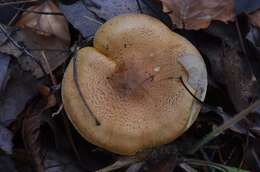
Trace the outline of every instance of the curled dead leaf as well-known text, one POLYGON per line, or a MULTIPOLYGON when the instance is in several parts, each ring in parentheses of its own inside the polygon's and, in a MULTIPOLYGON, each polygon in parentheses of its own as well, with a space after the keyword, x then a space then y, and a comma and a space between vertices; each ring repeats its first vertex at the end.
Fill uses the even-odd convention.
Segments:
POLYGON ((25 11, 22 15, 20 20, 15 25, 24 28, 30 28, 36 31, 40 34, 48 36, 54 35, 62 40, 67 41, 65 42, 70 42, 70 35, 69 31, 68 24, 65 18, 62 14, 59 8, 51 1, 47 1, 39 5, 32 6, 25 11))
POLYGON ((225 22, 232 21, 234 17, 235 13, 234 12, 234 1, 232 0, 159 0, 162 2, 163 6, 163 12, 168 13, 172 20, 175 25, 179 28, 183 29, 196 30, 206 28, 210 25, 211 21, 216 20, 222 21, 225 22))

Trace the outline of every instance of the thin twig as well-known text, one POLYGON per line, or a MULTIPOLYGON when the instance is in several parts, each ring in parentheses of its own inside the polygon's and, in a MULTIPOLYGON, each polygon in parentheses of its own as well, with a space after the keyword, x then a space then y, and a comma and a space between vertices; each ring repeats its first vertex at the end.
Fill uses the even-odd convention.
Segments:
MULTIPOLYGON (((8 26, 11 26, 16 19, 20 14, 21 12, 20 11, 16 11, 16 13, 8 23, 8 26)), ((22 4, 22 6, 23 8, 25 4, 22 4)))
POLYGON ((201 166, 216 167, 214 168, 225 170, 223 171, 228 172, 228 169, 227 169, 220 164, 219 164, 212 162, 205 161, 201 160, 191 159, 184 159, 183 162, 184 162, 191 165, 201 166))
POLYGON ((59 52, 57 51, 62 52, 66 52, 66 53, 71 51, 64 49, 57 49, 43 48, 36 48, 30 49, 32 48, 27 48, 28 50, 33 51, 47 51, 56 52, 54 51, 59 52))
POLYGON ((86 6, 93 7, 97 9, 101 9, 101 6, 97 3, 92 0, 86 0, 88 1, 84 1, 86 5, 86 6))
POLYGON ((90 108, 85 98, 84 97, 84 96, 80 87, 79 81, 78 79, 77 64, 76 65, 77 61, 77 50, 75 50, 75 55, 73 57, 73 79, 74 81, 79 95, 86 108, 89 112, 90 114, 93 118, 94 119, 97 126, 101 125, 101 124, 97 118, 94 114, 92 110, 90 108))
POLYGON ((246 154, 248 150, 249 144, 249 133, 248 135, 249 131, 249 127, 247 125, 247 134, 245 146, 243 148, 243 153, 240 164, 239 165, 239 169, 241 169, 243 167, 246 160, 246 154))
POLYGON ((259 170, 260 166, 260 161, 258 153, 256 153, 255 149, 256 148, 259 146, 256 146, 255 148, 251 149, 249 149, 249 150, 252 155, 252 157, 256 163, 256 166, 259 170))
POLYGON ((260 100, 258 100, 252 104, 248 107, 237 114, 232 118, 230 119, 207 135, 200 141, 196 144, 195 145, 192 149, 187 152, 190 154, 192 154, 199 150, 200 148, 212 140, 227 129, 229 128, 247 116, 247 115, 258 107, 260 106, 260 100))
POLYGON ((7 6, 17 4, 29 3, 34 2, 40 1, 38 0, 23 0, 25 1, 21 1, 9 2, 2 2, 1 1, 0 6, 7 6))
MULTIPOLYGON (((28 51, 44 51, 59 52, 67 52, 65 53, 70 52, 70 50, 60 49, 56 49, 42 48, 27 48, 28 51)), ((8 49, 10 50, 14 50, 13 51, 18 49, 12 48, 8 49)))
POLYGON ((45 52, 43 51, 41 51, 41 54, 45 62, 46 66, 48 70, 49 76, 50 74, 51 81, 53 86, 56 86, 57 85, 57 81, 50 67, 50 65, 46 56, 45 52))
POLYGON ((192 97, 196 100, 202 105, 205 105, 205 103, 203 102, 192 93, 190 89, 189 91, 189 89, 184 82, 183 78, 181 77, 180 76, 180 80, 182 84, 192 97))
POLYGON ((91 13, 99 20, 104 23, 106 22, 106 19, 103 18, 97 15, 95 12, 88 8, 88 4, 85 2, 87 1, 81 0, 81 2, 85 8, 85 9, 91 13))
POLYGON ((103 23, 101 22, 88 16, 82 16, 85 18, 91 21, 96 23, 97 24, 101 25, 105 23, 103 23))
POLYGON ((240 45, 245 56, 247 56, 247 54, 245 46, 244 40, 242 36, 240 28, 237 17, 235 17, 235 24, 239 39, 240 43, 240 45))
POLYGON ((122 158, 118 160, 114 163, 113 164, 98 170, 95 172, 109 172, 117 170, 121 168, 126 167, 132 164, 139 162, 140 160, 137 159, 133 157, 125 157, 127 158, 122 158))
POLYGON ((139 10, 142 15, 143 13, 143 11, 139 0, 136 0, 137 5, 139 10))

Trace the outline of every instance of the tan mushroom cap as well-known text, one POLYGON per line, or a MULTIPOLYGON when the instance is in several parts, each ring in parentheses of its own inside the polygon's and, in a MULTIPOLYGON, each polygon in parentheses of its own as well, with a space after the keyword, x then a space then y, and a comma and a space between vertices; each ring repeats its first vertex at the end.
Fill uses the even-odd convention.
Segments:
POLYGON ((187 86, 199 99, 204 100, 207 86, 207 76, 205 64, 201 56, 194 46, 184 38, 168 29, 163 23, 156 19, 142 14, 128 14, 115 17, 102 25, 95 35, 94 42, 94 47, 89 47, 83 48, 78 52, 76 66, 77 64, 78 81, 84 97, 93 113, 102 125, 98 126, 81 99, 73 79, 73 62, 70 63, 65 73, 62 88, 62 94, 64 107, 72 123, 83 137, 90 142, 112 152, 125 155, 132 155, 141 150, 170 142, 182 134, 195 120, 200 110, 200 106, 183 85, 178 77, 182 77, 187 86))

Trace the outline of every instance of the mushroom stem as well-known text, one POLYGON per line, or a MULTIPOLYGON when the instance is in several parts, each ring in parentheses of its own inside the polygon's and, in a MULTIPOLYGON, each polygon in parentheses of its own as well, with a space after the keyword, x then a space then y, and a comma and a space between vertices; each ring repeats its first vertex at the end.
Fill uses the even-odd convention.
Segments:
POLYGON ((73 57, 73 79, 75 83, 78 93, 81 99, 84 104, 84 105, 89 112, 93 119, 94 119, 97 126, 101 125, 100 121, 97 118, 93 112, 90 108, 85 98, 84 97, 80 87, 80 85, 78 81, 77 65, 76 63, 77 61, 76 62, 77 58, 77 51, 76 49, 75 55, 73 57))

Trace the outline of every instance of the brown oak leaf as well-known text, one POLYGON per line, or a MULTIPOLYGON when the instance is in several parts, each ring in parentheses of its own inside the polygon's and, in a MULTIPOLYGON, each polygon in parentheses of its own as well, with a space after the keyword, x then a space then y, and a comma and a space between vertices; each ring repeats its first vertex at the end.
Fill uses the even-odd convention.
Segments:
POLYGON ((234 1, 232 0, 159 0, 162 2, 163 6, 163 10, 166 14, 167 12, 171 18, 173 22, 177 27, 181 29, 196 30, 206 28, 210 25, 211 21, 216 20, 218 20, 224 22, 232 21, 234 18, 235 13, 234 12, 234 1))

